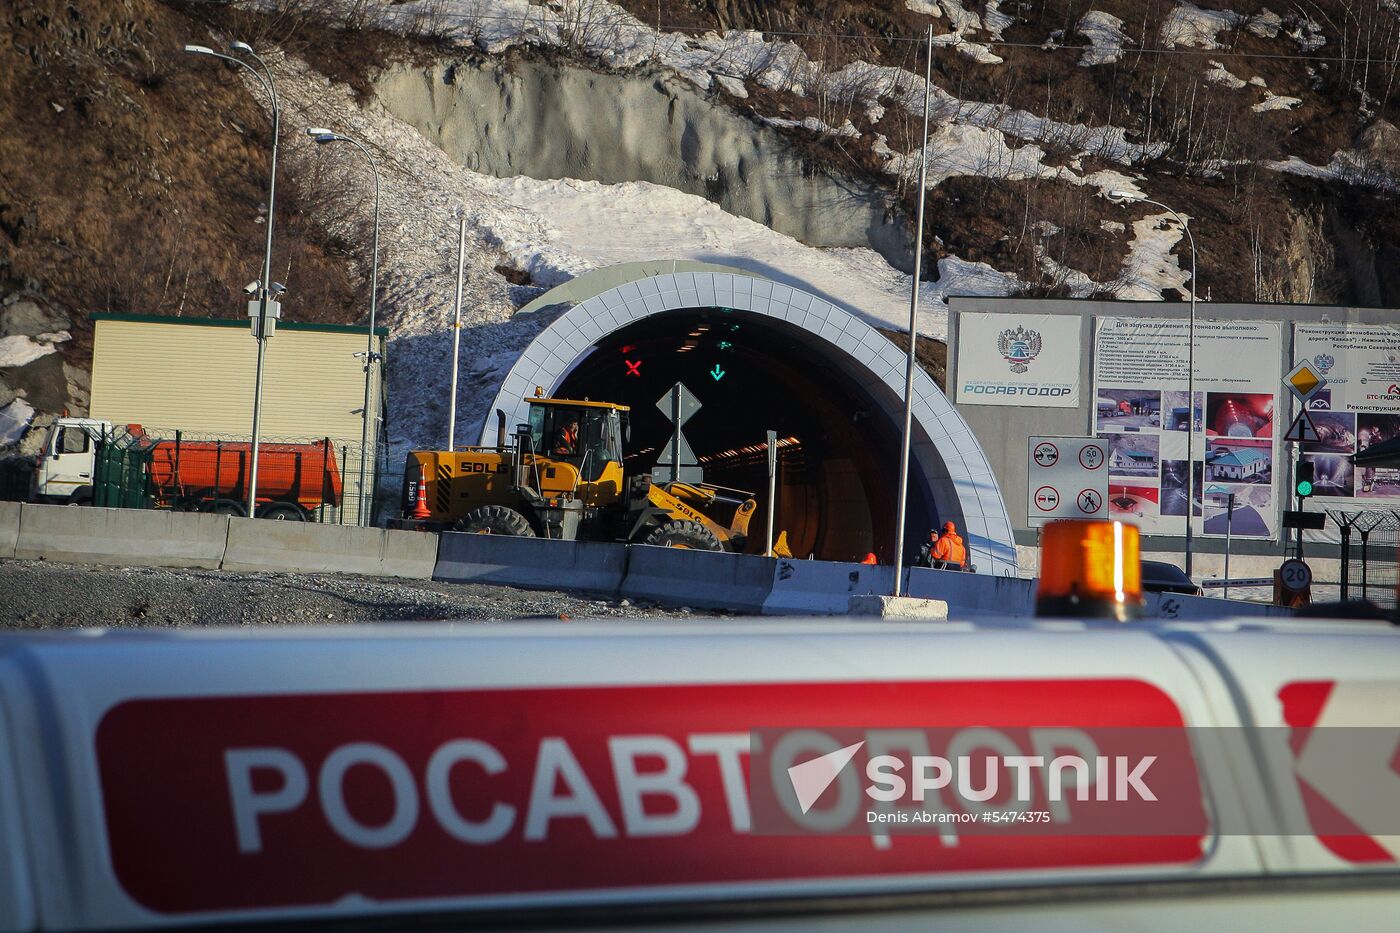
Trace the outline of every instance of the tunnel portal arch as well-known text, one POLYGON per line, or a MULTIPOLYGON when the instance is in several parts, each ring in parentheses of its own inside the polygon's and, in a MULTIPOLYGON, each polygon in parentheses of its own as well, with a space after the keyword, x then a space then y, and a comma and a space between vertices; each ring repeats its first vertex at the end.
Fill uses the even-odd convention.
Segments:
MULTIPOLYGON (((491 407, 504 412, 511 426, 526 419, 529 397, 538 385, 553 394, 601 346, 625 332, 671 318, 688 322, 694 316, 728 309, 799 342, 801 349, 830 364, 890 425, 902 425, 906 355, 886 337, 853 314, 799 288, 746 274, 704 270, 649 275, 619 284, 579 301, 542 331, 522 353, 503 380, 491 407)), ((926 530, 951 518, 964 535, 977 572, 1014 576, 1018 564, 1008 513, 986 455, 964 421, 930 377, 920 368, 915 374, 907 542, 916 545, 926 530)), ((495 431, 489 419, 482 429, 481 444, 493 444, 495 431)), ((898 445, 894 442, 882 462, 898 464, 898 445)))

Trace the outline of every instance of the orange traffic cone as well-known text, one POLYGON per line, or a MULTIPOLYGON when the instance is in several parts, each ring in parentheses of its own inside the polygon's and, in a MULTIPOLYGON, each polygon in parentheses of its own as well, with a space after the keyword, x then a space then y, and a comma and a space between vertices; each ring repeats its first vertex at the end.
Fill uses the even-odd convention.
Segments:
POLYGON ((427 502, 426 487, 426 482, 424 478, 420 478, 418 485, 418 492, 412 516, 416 520, 430 519, 431 515, 427 502))

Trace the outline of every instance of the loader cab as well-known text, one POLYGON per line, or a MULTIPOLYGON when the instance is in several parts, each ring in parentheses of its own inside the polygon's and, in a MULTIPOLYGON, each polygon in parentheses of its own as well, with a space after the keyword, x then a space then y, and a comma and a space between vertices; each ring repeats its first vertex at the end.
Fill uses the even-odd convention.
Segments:
POLYGON ((574 466, 583 482, 597 482, 603 479, 610 465, 620 470, 627 408, 606 403, 545 399, 531 399, 529 413, 529 440, 532 453, 554 460, 562 460, 574 466))

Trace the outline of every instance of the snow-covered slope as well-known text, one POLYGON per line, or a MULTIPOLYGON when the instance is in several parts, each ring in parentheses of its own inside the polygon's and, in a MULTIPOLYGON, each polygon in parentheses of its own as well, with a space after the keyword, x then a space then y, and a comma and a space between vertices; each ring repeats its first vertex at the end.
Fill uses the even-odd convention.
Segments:
MULTIPOLYGON (((870 249, 815 249, 752 221, 730 215, 702 198, 644 182, 610 185, 574 180, 499 179, 469 171, 409 126, 377 106, 359 107, 346 87, 332 85, 301 62, 285 61, 278 66, 287 126, 326 126, 361 140, 377 153, 381 166, 381 316, 394 335, 389 350, 391 463, 397 463, 405 448, 444 443, 450 324, 455 291, 457 211, 465 209, 470 239, 467 253, 458 438, 473 438, 495 386, 521 349, 548 321, 510 317, 515 309, 539 290, 512 290, 495 270, 503 265, 526 271, 534 284, 544 289, 595 268, 641 259, 682 259, 734 265, 818 294, 881 327, 907 328, 911 280, 870 249)), ((288 166, 325 190, 340 191, 341 211, 326 223, 330 232, 350 239, 370 221, 372 180, 364 161, 351 152, 321 149, 301 135, 289 133, 288 166)), ((940 338, 946 333, 946 294, 1010 294, 1018 285, 1014 277, 953 258, 941 261, 938 280, 921 286, 920 332, 940 338)))

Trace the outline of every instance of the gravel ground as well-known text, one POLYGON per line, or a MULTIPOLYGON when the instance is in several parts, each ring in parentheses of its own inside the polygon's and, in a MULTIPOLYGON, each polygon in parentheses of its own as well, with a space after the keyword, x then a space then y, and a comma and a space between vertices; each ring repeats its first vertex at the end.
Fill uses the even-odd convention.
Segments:
POLYGON ((258 573, 97 566, 12 560, 0 562, 0 629, 131 626, 138 627, 341 623, 363 621, 501 621, 513 619, 703 618, 710 613, 545 591, 334 574, 258 573))

